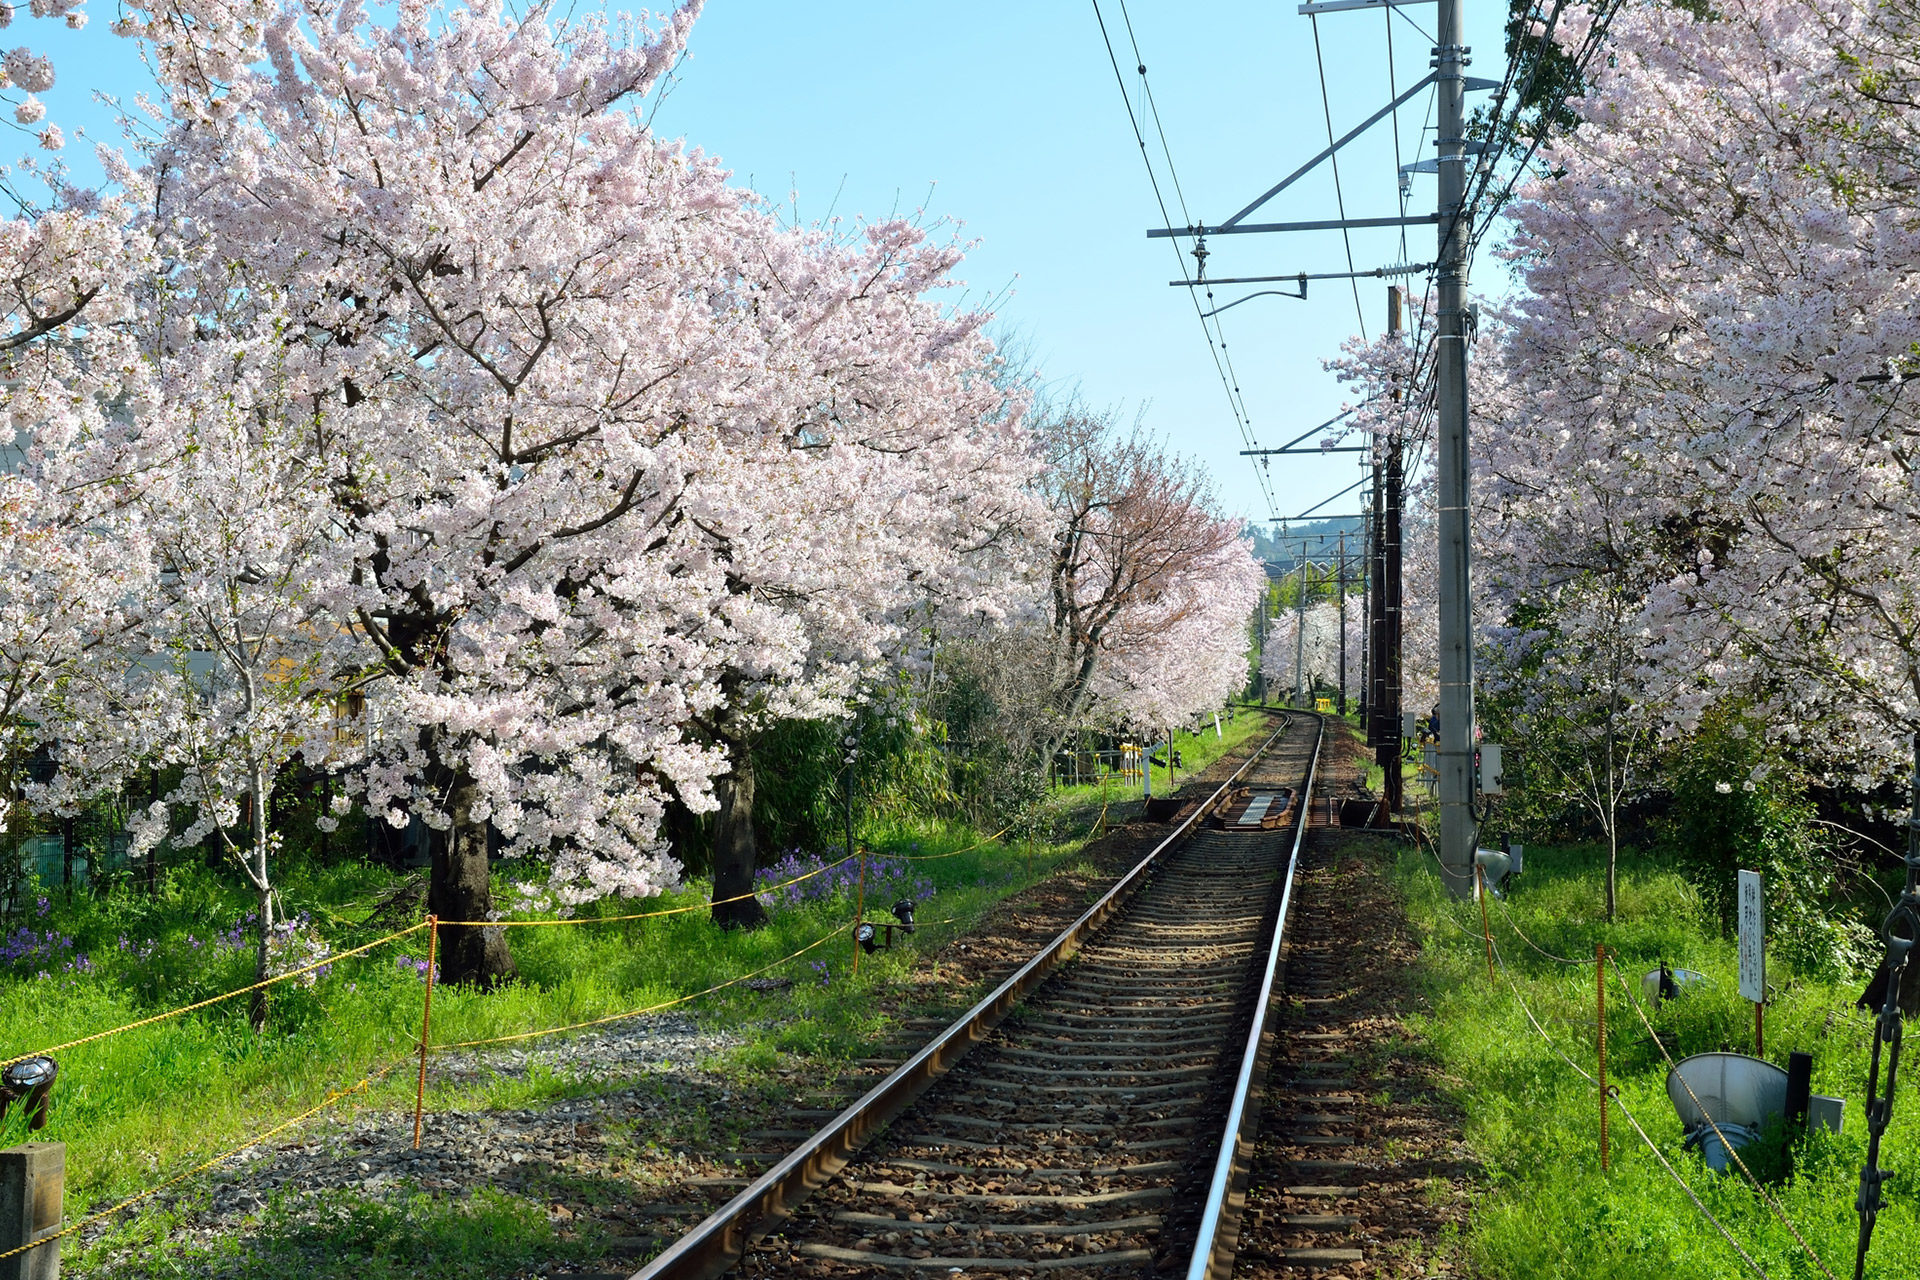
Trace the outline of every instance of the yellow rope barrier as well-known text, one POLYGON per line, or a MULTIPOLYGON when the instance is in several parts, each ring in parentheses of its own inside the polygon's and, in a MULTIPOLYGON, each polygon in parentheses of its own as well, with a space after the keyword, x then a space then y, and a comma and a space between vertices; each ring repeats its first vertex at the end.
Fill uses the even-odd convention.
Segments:
POLYGON ((369 1074, 358 1083, 340 1091, 330 1093, 321 1103, 249 1139, 243 1143, 196 1165, 155 1186, 127 1198, 105 1209, 87 1216, 38 1241, 0 1253, 0 1261, 32 1250, 79 1231, 91 1224, 116 1214, 264 1142, 343 1100, 370 1087, 401 1063, 396 1063, 369 1074))
POLYGON ((857 857, 857 852, 784 882, 755 889, 749 893, 661 910, 610 917, 589 917, 551 920, 439 921, 440 927, 537 927, 603 924, 654 918, 707 910, 714 906, 740 901, 784 888, 834 869, 857 857))
POLYGON ((67 1042, 0 1061, 0 1067, 40 1056, 47 1056, 157 1023, 307 974, 321 968, 325 968, 426 928, 427 922, 422 922, 347 951, 334 954, 299 969, 172 1010, 67 1042))
POLYGON ((1011 830, 1011 824, 992 835, 965 847, 944 853, 925 855, 917 855, 895 854, 886 856, 902 861, 919 862, 939 860, 974 851, 997 841, 1011 830))
POLYGON ((430 1046, 433 1051, 464 1048, 536 1038, 592 1027, 643 1015, 679 1005, 741 983, 797 958, 842 935, 844 928, 837 925, 832 931, 797 951, 759 968, 703 990, 651 1005, 578 1023, 503 1036, 460 1042, 447 1043, 430 1046))

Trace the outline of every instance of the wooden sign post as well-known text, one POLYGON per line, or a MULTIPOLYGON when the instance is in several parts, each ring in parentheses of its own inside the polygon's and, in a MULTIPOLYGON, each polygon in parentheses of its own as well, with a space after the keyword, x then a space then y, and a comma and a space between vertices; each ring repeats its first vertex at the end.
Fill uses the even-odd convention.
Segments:
POLYGON ((1762 874, 1740 869, 1737 873, 1739 981, 1740 995, 1755 1003, 1755 1057, 1764 1057, 1764 1007, 1766 996, 1765 971, 1765 912, 1762 874))

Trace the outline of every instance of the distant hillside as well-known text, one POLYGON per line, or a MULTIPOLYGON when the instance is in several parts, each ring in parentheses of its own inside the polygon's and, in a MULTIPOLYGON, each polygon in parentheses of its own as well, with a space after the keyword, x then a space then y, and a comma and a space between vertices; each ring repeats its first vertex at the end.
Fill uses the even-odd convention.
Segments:
POLYGON ((1328 562, 1336 553, 1339 534, 1344 531, 1347 536, 1347 550, 1350 555, 1356 553, 1362 544, 1363 532, 1362 521, 1357 518, 1306 521, 1288 524, 1285 537, 1276 536, 1276 526, 1250 529, 1255 554, 1267 564, 1270 576, 1283 576, 1295 568, 1294 556, 1305 541, 1309 559, 1317 563, 1328 562))

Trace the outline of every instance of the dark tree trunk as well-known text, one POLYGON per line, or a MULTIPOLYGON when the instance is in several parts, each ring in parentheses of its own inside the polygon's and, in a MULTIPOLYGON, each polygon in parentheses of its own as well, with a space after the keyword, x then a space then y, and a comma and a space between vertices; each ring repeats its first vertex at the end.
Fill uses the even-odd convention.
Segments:
MULTIPOLYGON (((428 909, 439 919, 455 921, 482 921, 492 912, 487 821, 472 816, 478 788, 470 773, 458 764, 446 770, 451 782, 445 789, 451 822, 448 830, 432 830, 430 838, 432 857, 428 909)), ((439 932, 439 982, 450 984, 467 983, 490 990, 515 979, 516 973, 503 928, 442 926, 439 932)))
POLYGON ((758 868, 758 846, 753 821, 754 769, 750 747, 735 742, 732 752, 732 771, 715 779, 714 790, 719 807, 714 821, 712 857, 714 880, 712 919, 724 928, 756 928, 768 922, 766 912, 752 895, 754 875, 758 868))
MULTIPOLYGON (((319 792, 318 813, 323 818, 331 818, 331 796, 330 775, 323 773, 319 779, 319 792)), ((325 827, 316 824, 317 844, 317 860, 322 867, 328 865, 330 860, 329 833, 325 827)))

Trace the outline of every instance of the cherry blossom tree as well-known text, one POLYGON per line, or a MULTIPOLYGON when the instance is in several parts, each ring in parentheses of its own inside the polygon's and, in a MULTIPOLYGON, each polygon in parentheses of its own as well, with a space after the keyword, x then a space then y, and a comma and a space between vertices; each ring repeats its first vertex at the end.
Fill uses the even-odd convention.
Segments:
POLYGON ((1504 344, 1518 412, 1504 433, 1593 477, 1574 511, 1545 495, 1534 505, 1549 530, 1595 525, 1594 494, 1649 571, 1650 657, 1678 675, 1672 721, 1684 730, 1711 700, 1732 692, 1752 701, 1783 735, 1815 744, 1833 767, 1865 781, 1894 771, 1920 721, 1920 596, 1915 579, 1914 417, 1903 391, 1920 332, 1912 297, 1915 232, 1898 211, 1913 203, 1916 14, 1910 4, 1816 6, 1792 0, 1749 0, 1700 18, 1674 7, 1622 10, 1612 32, 1613 56, 1577 109, 1583 123, 1545 154, 1552 175, 1531 185, 1514 211, 1509 252, 1526 285, 1504 344))
MULTIPOLYGON (((0 223, 0 382, 6 386, 6 444, 0 455, 0 579, 0 827, 19 787, 19 768, 30 754, 54 747, 52 696, 78 664, 96 661, 126 625, 124 601, 142 588, 149 564, 143 527, 124 518, 128 497, 108 459, 127 449, 130 423, 114 406, 144 403, 152 394, 151 381, 123 323, 131 313, 130 287, 145 264, 138 240, 125 233, 129 202, 122 195, 93 202, 90 208, 64 207, 0 223)), ((63 791, 53 806, 72 804, 63 791)))
MULTIPOLYGON (((166 363, 158 400, 141 418, 138 442, 121 461, 126 474, 140 479, 120 524, 139 527, 152 562, 123 604, 124 625, 97 657, 69 672, 55 701, 64 787, 81 792, 119 785, 139 770, 178 770, 179 783, 133 820, 133 852, 151 854, 163 840, 194 844, 210 838, 238 866, 255 893, 256 981, 269 977, 276 904, 270 806, 279 779, 296 755, 324 762, 335 721, 339 669, 351 656, 347 634, 323 608, 319 594, 333 562, 331 499, 323 469, 286 433, 301 416, 275 404, 277 344, 254 344, 251 360, 243 346, 222 343, 166 363), (188 808, 190 823, 176 838, 170 830, 175 806, 188 808)), ((256 1031, 266 1023, 268 995, 263 988, 253 996, 251 1018, 256 1031)))
POLYGON ((717 703, 694 720, 705 737, 726 751, 728 767, 715 781, 714 917, 727 926, 757 926, 765 914, 750 892, 760 853, 752 820, 755 740, 775 720, 839 718, 890 672, 915 661, 932 620, 998 619, 1014 606, 1021 575, 1004 571, 1046 518, 1029 490, 1037 463, 1020 421, 1020 403, 993 378, 995 355, 980 331, 988 316, 943 310, 932 299, 960 257, 956 246, 936 244, 907 222, 871 226, 850 245, 817 230, 780 237, 765 294, 792 340, 783 402, 765 410, 782 431, 779 448, 756 441, 728 448, 724 464, 696 476, 688 494, 693 524, 726 574, 728 620, 742 640, 720 656, 717 703))
POLYGON ((1236 522, 1214 520, 1214 533, 1229 527, 1234 535, 1195 559, 1162 585, 1156 596, 1118 614, 1107 636, 1107 652, 1093 679, 1091 711, 1094 718, 1149 731, 1186 722, 1196 715, 1220 707, 1246 683, 1250 662, 1245 623, 1259 603, 1266 584, 1265 568, 1255 559, 1236 522))
MULTIPOLYGON (((1338 601, 1315 600, 1304 609, 1304 627, 1300 626, 1302 612, 1283 608, 1269 624, 1263 667, 1270 687, 1292 689, 1297 685, 1311 689, 1317 684, 1339 684, 1341 680, 1341 622, 1338 601)), ((1364 630, 1364 621, 1356 604, 1348 609, 1347 627, 1348 688, 1357 688, 1360 679, 1359 642, 1364 630)))
MULTIPOLYGON (((681 47, 696 5, 654 30, 532 13, 517 21, 486 2, 448 11, 410 4, 385 26, 350 4, 267 11, 237 26, 182 25, 176 11, 137 11, 127 28, 154 42, 175 91, 172 127, 122 179, 149 192, 157 255, 178 266, 154 304, 172 341, 199 341, 211 312, 233 331, 283 333, 284 412, 329 495, 334 573, 311 590, 355 646, 339 677, 367 699, 367 750, 346 785, 370 811, 398 824, 418 815, 434 831, 431 906, 444 920, 484 922, 491 910, 487 871, 495 851, 545 856, 564 895, 655 892, 679 874, 657 830, 666 798, 723 811, 723 836, 751 813, 751 735, 772 717, 837 715, 862 677, 908 643, 913 610, 995 590, 976 561, 1025 511, 1030 461, 1012 409, 993 385, 978 316, 951 314, 921 296, 944 280, 957 255, 905 223, 878 224, 851 241, 784 225, 707 158, 652 136, 634 110, 681 47)), ((451 927, 443 951, 448 979, 496 982, 512 974, 500 930, 451 927)))
POLYGON ((1195 468, 1137 433, 1123 436, 1109 419, 1073 406, 1057 414, 1041 432, 1048 465, 1039 482, 1054 521, 1053 545, 1047 558, 1043 659, 1030 755, 1044 768, 1070 736, 1094 718, 1164 724, 1223 702, 1246 679, 1245 621, 1260 593, 1265 576, 1244 543, 1239 523, 1216 516, 1209 484, 1195 468), (1197 645, 1191 674, 1178 674, 1166 646, 1178 634, 1197 645))

